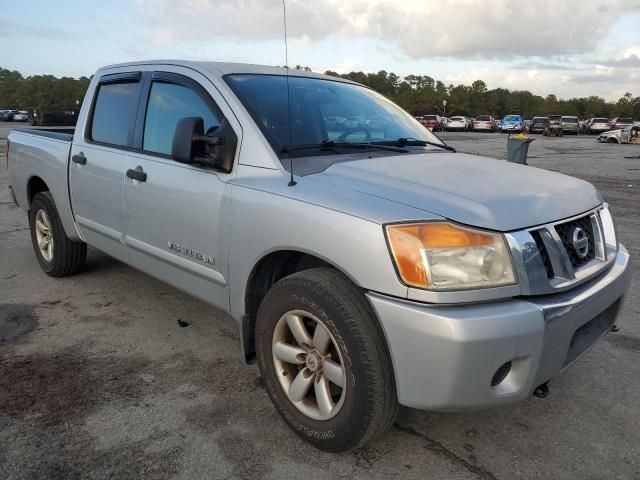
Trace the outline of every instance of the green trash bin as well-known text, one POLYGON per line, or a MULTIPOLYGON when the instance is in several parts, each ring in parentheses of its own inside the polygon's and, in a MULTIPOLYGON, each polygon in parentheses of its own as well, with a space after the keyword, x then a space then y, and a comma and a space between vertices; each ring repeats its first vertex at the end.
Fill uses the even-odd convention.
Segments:
POLYGON ((520 139, 513 137, 509 137, 507 141, 507 161, 526 165, 529 145, 534 139, 528 138, 520 139))

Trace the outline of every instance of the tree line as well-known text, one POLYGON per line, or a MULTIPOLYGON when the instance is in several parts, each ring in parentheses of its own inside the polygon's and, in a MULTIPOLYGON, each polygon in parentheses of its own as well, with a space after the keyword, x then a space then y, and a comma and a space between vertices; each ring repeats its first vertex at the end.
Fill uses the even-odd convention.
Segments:
MULTIPOLYGON (((511 113, 518 113, 526 118, 554 114, 573 115, 583 118, 598 116, 610 118, 620 116, 640 118, 640 98, 627 93, 616 102, 609 102, 598 96, 567 99, 558 99, 553 93, 543 97, 524 90, 488 89, 484 81, 476 80, 470 85, 448 85, 427 75, 408 75, 403 78, 393 73, 382 70, 376 73, 353 72, 342 74, 327 70, 326 74, 362 83, 388 97, 413 115, 436 114, 444 115, 443 101, 447 101, 446 116, 461 115, 474 116, 488 114, 500 118, 511 113)), ((0 67, 0 109, 51 108, 74 108, 77 100, 81 103, 91 78, 83 76, 77 79, 68 77, 58 78, 52 75, 38 75, 25 77, 21 73, 0 67)), ((298 65, 296 69, 311 70, 307 67, 298 65)))
POLYGON ((582 119, 594 117, 603 117, 612 118, 618 116, 640 118, 640 97, 635 97, 628 92, 616 102, 609 102, 599 96, 565 99, 558 99, 553 93, 543 97, 524 90, 509 90, 504 88, 488 89, 485 81, 477 80, 470 85, 448 85, 427 75, 409 75, 403 78, 383 70, 376 73, 352 72, 343 75, 329 70, 324 73, 364 84, 388 97, 413 115, 434 114, 444 115, 445 110, 442 102, 446 100, 446 116, 461 115, 475 116, 483 114, 494 115, 497 119, 509 114, 519 114, 526 118, 556 114, 577 116, 582 119))
POLYGON ((21 110, 29 108, 56 109, 76 108, 76 101, 81 103, 89 85, 90 78, 83 76, 77 79, 69 77, 58 78, 52 75, 38 75, 25 77, 19 72, 6 69, 0 67, 0 109, 16 109, 21 110))

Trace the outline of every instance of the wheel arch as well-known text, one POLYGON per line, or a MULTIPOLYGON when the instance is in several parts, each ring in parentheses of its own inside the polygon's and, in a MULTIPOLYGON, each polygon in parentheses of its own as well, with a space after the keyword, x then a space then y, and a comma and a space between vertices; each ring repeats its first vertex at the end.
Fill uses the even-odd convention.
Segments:
POLYGON ((34 197, 39 193, 46 191, 50 191, 50 189, 46 182, 40 177, 36 175, 32 175, 29 179, 27 183, 27 194, 28 206, 30 207, 34 197))
POLYGON ((252 363, 255 359, 255 324, 258 309, 264 296, 272 285, 286 276, 302 271, 314 268, 323 267, 331 268, 341 273, 355 285, 360 286, 351 275, 321 256, 314 253, 293 249, 278 249, 265 254, 255 263, 247 280, 244 293, 244 312, 241 323, 241 338, 245 362, 252 363))

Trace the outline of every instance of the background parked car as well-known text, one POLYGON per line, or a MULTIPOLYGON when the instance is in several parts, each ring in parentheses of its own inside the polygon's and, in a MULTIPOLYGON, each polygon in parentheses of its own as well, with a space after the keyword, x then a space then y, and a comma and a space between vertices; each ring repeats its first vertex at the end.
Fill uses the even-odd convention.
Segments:
POLYGON ((504 133, 509 132, 522 132, 524 128, 524 124, 523 120, 521 116, 516 114, 512 114, 504 117, 502 121, 501 131, 504 133))
POLYGON ((625 128, 633 125, 633 120, 632 118, 624 117, 617 117, 611 120, 611 129, 623 129, 625 128))
POLYGON ((587 133, 592 134, 604 132, 609 130, 611 123, 608 118, 600 117, 595 117, 597 118, 592 118, 589 122, 587 126, 587 133))
POLYGON ((602 133, 598 136, 597 141, 601 143, 619 143, 628 144, 626 143, 640 144, 640 126, 631 125, 623 129, 618 129, 612 130, 602 133))
POLYGON ((572 133, 576 135, 579 133, 579 121, 577 117, 573 116, 562 116, 560 122, 562 128, 564 133, 572 133))
POLYGON ((462 116, 455 116, 450 118, 446 128, 449 131, 455 131, 453 130, 462 131, 469 131, 469 122, 466 117, 462 116))
POLYGON ((4 110, 0 115, 0 120, 5 121, 13 121, 14 117, 14 115, 18 113, 18 111, 16 110, 4 110))
POLYGON ((473 122, 473 130, 482 131, 488 131, 492 132, 496 130, 495 120, 492 116, 486 115, 479 115, 473 122))
POLYGON ((534 117, 531 124, 529 128, 529 133, 544 133, 545 128, 549 125, 549 117, 534 117))
POLYGON ((442 119, 439 115, 423 115, 420 121, 423 125, 428 128, 435 131, 442 131, 444 128, 444 123, 442 119))
POLYGON ((17 111, 19 112, 13 114, 13 121, 20 122, 25 122, 29 119, 29 115, 27 111, 17 111))

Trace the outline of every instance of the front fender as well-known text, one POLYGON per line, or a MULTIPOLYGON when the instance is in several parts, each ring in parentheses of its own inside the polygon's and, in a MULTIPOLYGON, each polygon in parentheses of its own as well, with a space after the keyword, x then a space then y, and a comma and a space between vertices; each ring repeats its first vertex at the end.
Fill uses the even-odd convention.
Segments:
POLYGON ((230 310, 233 317, 239 322, 245 314, 245 300, 247 281, 253 269, 266 255, 279 250, 297 251, 310 254, 335 266, 361 288, 397 297, 406 298, 408 289, 398 280, 386 243, 382 226, 378 223, 318 205, 245 186, 234 185, 231 206, 229 266, 230 264, 230 310))

